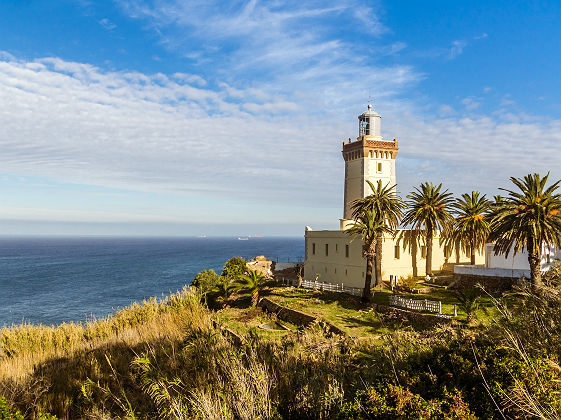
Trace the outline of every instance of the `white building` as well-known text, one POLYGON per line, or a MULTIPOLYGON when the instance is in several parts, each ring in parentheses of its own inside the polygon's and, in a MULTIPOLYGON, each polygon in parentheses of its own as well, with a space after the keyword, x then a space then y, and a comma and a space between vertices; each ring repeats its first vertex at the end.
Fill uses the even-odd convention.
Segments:
MULTIPOLYGON (((519 279, 523 277, 528 279, 531 277, 527 250, 520 251, 515 256, 511 251, 508 256, 501 254, 495 255, 493 248, 494 244, 490 243, 485 245, 485 266, 479 266, 466 265, 454 267, 454 274, 457 275, 487 277, 508 278, 519 279)), ((557 261, 561 259, 561 251, 555 247, 542 246, 541 272, 547 272, 557 261)))
MULTIPOLYGON (((319 273, 321 281, 333 283, 343 283, 348 286, 360 287, 364 285, 366 261, 362 254, 362 241, 359 237, 353 240, 345 231, 352 222, 352 203, 357 199, 368 196, 371 192, 367 180, 376 185, 379 179, 384 184, 396 185, 396 174, 395 163, 398 153, 398 139, 387 141, 381 136, 381 116, 369 105, 368 110, 358 117, 359 125, 357 141, 344 142, 342 152, 345 163, 345 181, 343 211, 343 217, 340 221, 340 230, 332 231, 315 231, 307 226, 305 234, 305 250, 304 277, 311 280, 319 273)), ((396 238, 387 235, 384 239, 382 257, 382 276, 384 280, 389 279, 390 275, 400 277, 425 275, 425 257, 426 247, 421 240, 408 241, 414 233, 409 230, 400 230, 396 238)), ((442 246, 437 233, 433 245, 433 271, 452 271, 455 264, 469 264, 469 255, 463 255, 456 249, 442 246)), ((477 256, 477 262, 483 263, 483 254, 477 256)))

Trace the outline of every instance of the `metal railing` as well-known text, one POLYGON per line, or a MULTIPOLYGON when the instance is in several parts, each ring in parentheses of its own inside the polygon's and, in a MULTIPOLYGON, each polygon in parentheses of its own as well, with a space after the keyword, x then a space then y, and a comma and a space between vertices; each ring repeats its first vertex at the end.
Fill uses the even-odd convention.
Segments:
POLYGON ((390 306, 394 306, 401 307, 407 309, 437 313, 439 314, 442 313, 442 306, 441 301, 435 301, 424 299, 423 300, 417 299, 410 299, 404 298, 400 296, 394 295, 389 295, 389 302, 390 306))
POLYGON ((302 280, 302 287, 309 288, 313 288, 317 290, 324 291, 330 291, 335 292, 348 293, 355 296, 362 296, 362 289, 360 288, 345 286, 342 282, 341 284, 320 282, 311 280, 302 280))

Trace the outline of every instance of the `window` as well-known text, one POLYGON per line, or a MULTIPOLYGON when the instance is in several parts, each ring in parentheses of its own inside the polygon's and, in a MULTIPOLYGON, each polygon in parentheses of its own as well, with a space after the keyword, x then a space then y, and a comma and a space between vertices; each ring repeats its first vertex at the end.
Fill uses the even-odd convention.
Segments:
POLYGON ((349 256, 349 246, 348 243, 345 247, 345 250, 346 258, 350 257, 349 256))
POLYGON ((427 254, 427 250, 425 245, 421 246, 421 258, 426 258, 427 254))
POLYGON ((400 249, 399 245, 396 245, 394 248, 394 257, 395 259, 399 259, 400 257, 400 249))
POLYGON ((382 164, 383 163, 379 162, 377 164, 377 170, 378 172, 382 172, 382 164))
POLYGON ((312 254, 315 255, 316 251, 316 244, 314 243, 312 243, 312 254))
POLYGON ((329 245, 327 244, 325 244, 325 256, 328 256, 329 252, 329 245))
POLYGON ((338 252, 338 244, 336 244, 336 249, 335 250, 337 254, 338 252))
POLYGON ((334 272, 335 275, 337 273, 337 269, 335 267, 334 272))

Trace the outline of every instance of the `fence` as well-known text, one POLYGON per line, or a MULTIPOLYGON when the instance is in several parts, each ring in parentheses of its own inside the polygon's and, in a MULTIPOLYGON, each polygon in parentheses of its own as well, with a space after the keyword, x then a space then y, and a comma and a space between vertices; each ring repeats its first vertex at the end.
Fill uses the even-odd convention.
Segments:
POLYGON ((302 287, 309 288, 314 288, 321 291, 330 291, 335 292, 348 293, 355 296, 362 296, 362 289, 360 288, 344 286, 343 282, 340 284, 332 283, 318 282, 311 280, 302 280, 302 287))
POLYGON ((408 299, 395 295, 389 295, 389 302, 390 306, 395 306, 413 310, 426 311, 440 314, 442 312, 442 308, 441 301, 433 301, 425 299, 424 300, 408 299))

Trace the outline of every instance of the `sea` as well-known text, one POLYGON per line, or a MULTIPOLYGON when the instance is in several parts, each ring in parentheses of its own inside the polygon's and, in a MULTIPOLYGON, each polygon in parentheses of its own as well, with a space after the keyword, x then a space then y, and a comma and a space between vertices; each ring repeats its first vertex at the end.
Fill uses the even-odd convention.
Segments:
POLYGON ((243 237, 137 238, 91 237, 0 237, 0 327, 25 324, 57 325, 64 322, 81 322, 105 316, 136 301, 156 297, 160 298, 188 286, 197 273, 205 269, 212 269, 220 273, 225 262, 234 255, 250 259, 261 254, 276 261, 302 261, 304 254, 304 237, 243 237))

